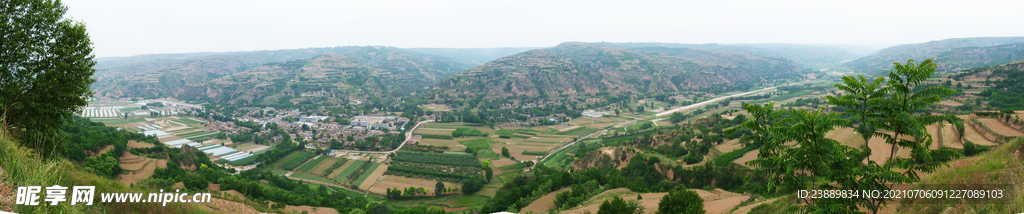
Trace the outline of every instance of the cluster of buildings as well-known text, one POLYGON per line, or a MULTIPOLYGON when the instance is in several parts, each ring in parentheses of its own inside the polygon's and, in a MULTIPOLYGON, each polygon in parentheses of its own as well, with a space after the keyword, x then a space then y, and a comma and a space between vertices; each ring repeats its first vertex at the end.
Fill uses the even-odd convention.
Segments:
POLYGON ((391 129, 393 128, 392 124, 406 124, 410 119, 401 117, 393 116, 357 116, 349 121, 350 128, 355 129, 380 129, 384 128, 391 129))

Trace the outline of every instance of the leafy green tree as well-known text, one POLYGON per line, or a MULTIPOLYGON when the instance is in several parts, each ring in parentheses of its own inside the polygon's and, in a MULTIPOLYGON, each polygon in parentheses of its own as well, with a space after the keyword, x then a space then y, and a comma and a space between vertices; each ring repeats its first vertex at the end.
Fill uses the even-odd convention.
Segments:
POLYGON ((646 209, 642 206, 640 206, 638 201, 632 200, 628 202, 616 195, 613 199, 609 200, 605 200, 599 207, 598 214, 637 214, 642 213, 646 209))
POLYGON ((85 99, 93 95, 89 88, 95 80, 90 78, 94 72, 93 65, 92 44, 87 33, 85 25, 64 18, 67 8, 58 1, 36 0, 13 0, 2 3, 0 23, 0 53, 0 111, 3 133, 10 134, 19 139, 21 143, 38 151, 49 151, 60 154, 59 128, 76 112, 88 104, 85 99))
POLYGON ((703 201, 698 194, 691 190, 685 189, 687 190, 673 191, 663 197, 659 203, 657 214, 701 214, 705 213, 703 206, 703 201))
POLYGON ((883 98, 886 96, 886 92, 883 88, 884 78, 880 77, 870 80, 860 75, 855 77, 851 76, 843 76, 843 83, 834 85, 835 87, 848 93, 839 97, 835 97, 831 95, 825 96, 831 106, 832 105, 847 107, 846 113, 858 118, 857 131, 865 141, 862 147, 867 155, 863 158, 867 158, 871 153, 868 143, 875 130, 871 125, 871 121, 878 117, 873 106, 869 104, 869 100, 883 98))
MULTIPOLYGON (((889 73, 887 85, 884 90, 889 94, 886 99, 871 99, 870 104, 877 107, 881 115, 877 121, 877 127, 888 132, 875 133, 875 136, 881 137, 891 146, 890 155, 882 165, 870 161, 867 165, 856 171, 862 173, 854 176, 861 180, 860 189, 866 189, 889 190, 893 185, 920 182, 919 172, 929 173, 947 164, 941 161, 962 157, 961 153, 948 149, 930 150, 929 148, 934 139, 925 131, 925 126, 944 121, 959 125, 958 119, 953 115, 916 114, 916 112, 941 101, 943 97, 954 95, 957 91, 937 86, 919 90, 915 88, 934 74, 936 66, 933 59, 924 60, 917 66, 912 59, 905 64, 893 63, 894 69, 889 73), (895 156, 897 149, 910 149, 912 155, 908 158, 895 156)), ((863 207, 867 207, 875 213, 891 199, 869 198, 858 202, 863 207)))
POLYGON ((438 180, 435 186, 435 196, 439 196, 441 195, 446 191, 444 183, 442 181, 438 180))
POLYGON ((510 153, 508 149, 506 147, 502 147, 502 151, 501 151, 503 156, 508 157, 510 157, 510 153))
POLYGON ((491 168, 489 167, 485 167, 484 169, 486 178, 488 183, 490 182, 493 176, 493 172, 491 168))

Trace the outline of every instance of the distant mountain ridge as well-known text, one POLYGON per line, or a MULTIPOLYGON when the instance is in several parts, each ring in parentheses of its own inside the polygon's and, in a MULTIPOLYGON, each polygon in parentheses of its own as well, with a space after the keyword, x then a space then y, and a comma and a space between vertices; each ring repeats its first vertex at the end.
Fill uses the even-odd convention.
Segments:
POLYGON ((967 69, 988 66, 993 66, 1015 62, 1024 60, 1024 43, 1014 43, 1010 44, 985 47, 976 47, 960 48, 950 51, 942 53, 935 57, 938 65, 937 71, 940 73, 949 73, 967 69))
MULTIPOLYGON (((317 48, 251 52, 200 56, 187 59, 174 59, 138 60, 132 63, 124 63, 120 66, 104 67, 97 68, 97 83, 92 87, 104 95, 118 96, 149 97, 171 96, 180 99, 235 99, 216 97, 223 94, 233 94, 235 89, 230 89, 232 81, 223 81, 224 78, 243 78, 234 75, 255 69, 262 71, 275 70, 262 77, 252 77, 255 85, 273 85, 274 81, 282 78, 271 78, 286 73, 295 74, 311 62, 323 63, 314 59, 319 56, 335 56, 326 58, 342 60, 334 55, 346 56, 350 62, 346 66, 364 70, 366 81, 388 74, 388 78, 397 77, 414 77, 424 85, 409 83, 404 86, 423 88, 432 84, 441 78, 452 75, 474 66, 461 61, 445 57, 412 52, 392 47, 354 47, 317 48)), ((302 80, 295 83, 284 82, 284 86, 302 85, 302 80)), ((278 92, 282 89, 266 89, 278 92)), ((109 61, 107 65, 118 65, 109 61)), ((405 93, 409 90, 395 90, 405 93)), ((333 68, 340 71, 346 68, 333 68)), ((302 76, 290 76, 296 78, 302 76)))
POLYGON ((798 64, 802 67, 811 68, 825 66, 840 62, 846 60, 852 60, 858 58, 859 56, 847 51, 851 47, 841 46, 819 45, 791 44, 691 44, 669 43, 600 43, 628 48, 666 47, 673 48, 691 48, 759 55, 770 57, 784 58, 792 61, 798 64))
POLYGON ((721 86, 720 90, 755 87, 761 84, 802 77, 806 72, 790 60, 748 54, 696 49, 657 47, 632 49, 600 43, 567 42, 552 48, 534 50, 501 58, 445 79, 439 82, 432 93, 454 95, 464 94, 479 95, 495 98, 516 97, 581 96, 598 96, 602 94, 641 93, 658 93, 721 86))
MULTIPOLYGON (((890 70, 893 62, 905 63, 909 59, 914 59, 919 62, 928 59, 937 57, 946 52, 953 52, 962 51, 971 52, 971 49, 961 49, 964 48, 980 48, 1004 45, 1024 42, 1024 37, 976 37, 972 38, 957 38, 934 41, 924 43, 900 45, 886 48, 874 55, 863 57, 846 63, 842 66, 849 68, 858 73, 873 73, 890 70)), ((952 69, 952 67, 963 67, 959 65, 973 65, 978 63, 962 61, 957 61, 955 65, 948 65, 946 69, 952 69)), ((956 56, 961 54, 953 53, 948 55, 952 59, 966 59, 956 56)), ((942 67, 943 60, 936 60, 942 67)))

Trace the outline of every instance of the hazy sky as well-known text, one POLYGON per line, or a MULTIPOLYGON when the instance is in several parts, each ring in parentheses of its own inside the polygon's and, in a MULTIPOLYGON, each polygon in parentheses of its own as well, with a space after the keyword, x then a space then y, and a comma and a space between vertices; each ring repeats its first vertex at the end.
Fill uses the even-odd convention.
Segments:
POLYGON ((382 45, 400 47, 548 47, 567 41, 600 42, 741 43, 895 44, 919 43, 950 38, 994 36, 1024 36, 1024 1, 971 0, 967 1, 897 1, 893 0, 815 1, 503 1, 418 0, 400 1, 365 0, 359 1, 315 0, 125 0, 65 0, 70 18, 86 23, 98 57, 121 56, 156 53, 212 52, 262 50, 359 45, 382 45))

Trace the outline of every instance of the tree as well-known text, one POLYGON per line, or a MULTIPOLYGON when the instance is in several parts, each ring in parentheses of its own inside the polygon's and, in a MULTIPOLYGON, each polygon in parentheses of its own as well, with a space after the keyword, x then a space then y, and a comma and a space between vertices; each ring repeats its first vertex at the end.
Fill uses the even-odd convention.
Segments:
POLYGON ((628 202, 624 200, 618 196, 614 196, 612 200, 605 200, 599 207, 598 214, 636 214, 643 213, 646 208, 640 205, 638 200, 631 200, 628 202))
POLYGON ((485 167, 487 168, 484 168, 486 178, 488 183, 490 182, 493 176, 493 170, 489 167, 485 167))
POLYGON ((673 191, 663 197, 659 203, 657 214, 701 214, 705 213, 703 206, 703 199, 693 191, 686 189, 688 190, 673 191))
POLYGON ((873 106, 869 104, 869 100, 882 98, 886 95, 886 91, 882 89, 883 77, 879 77, 869 82, 865 77, 859 75, 855 78, 852 76, 843 76, 843 84, 836 84, 835 88, 845 91, 849 93, 838 98, 830 95, 826 96, 829 104, 832 105, 847 107, 845 114, 849 114, 859 118, 857 127, 859 133, 864 140, 863 148, 866 154, 865 159, 872 154, 868 145, 869 140, 875 131, 871 125, 873 122, 868 120, 873 120, 878 117, 873 106))
POLYGON ((502 147, 502 151, 501 151, 503 156, 508 157, 510 157, 510 153, 508 149, 506 147, 502 147))
POLYGON ((443 182, 439 180, 438 180, 435 186, 435 196, 439 196, 445 192, 445 186, 443 182))
POLYGON ((89 87, 95 80, 90 78, 94 72, 93 65, 92 45, 84 24, 76 23, 64 18, 67 8, 58 1, 34 0, 15 0, 6 2, 0 10, 3 18, 0 22, 0 50, 0 112, 3 122, 2 127, 4 135, 9 134, 19 139, 21 143, 38 151, 47 151, 58 153, 65 148, 60 145, 59 130, 75 113, 88 104, 85 99, 93 95, 89 87))

